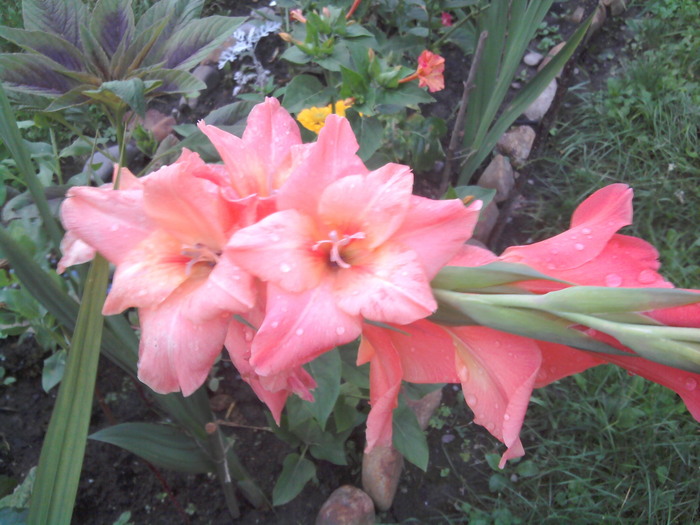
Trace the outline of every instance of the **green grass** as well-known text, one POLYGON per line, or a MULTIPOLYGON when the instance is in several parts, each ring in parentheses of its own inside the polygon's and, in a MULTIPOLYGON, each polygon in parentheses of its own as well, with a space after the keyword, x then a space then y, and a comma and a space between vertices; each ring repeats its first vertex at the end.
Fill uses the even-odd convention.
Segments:
MULTIPOLYGON (((601 92, 589 93, 583 85, 569 94, 544 160, 537 163, 537 182, 527 197, 538 204, 529 209, 530 234, 535 241, 566 230, 572 211, 587 195, 607 184, 624 181, 635 189, 635 223, 624 232, 646 239, 659 249, 663 275, 680 287, 700 288, 700 86, 700 7, 695 0, 657 0, 645 3, 641 18, 630 22, 635 34, 627 49, 633 54, 601 92)), ((466 496, 455 504, 460 511, 450 516, 450 522, 475 524, 560 523, 700 524, 700 428, 674 392, 612 366, 602 366, 535 391, 521 436, 526 448, 526 458, 508 465, 504 471, 492 470, 488 493, 464 487, 466 496)))

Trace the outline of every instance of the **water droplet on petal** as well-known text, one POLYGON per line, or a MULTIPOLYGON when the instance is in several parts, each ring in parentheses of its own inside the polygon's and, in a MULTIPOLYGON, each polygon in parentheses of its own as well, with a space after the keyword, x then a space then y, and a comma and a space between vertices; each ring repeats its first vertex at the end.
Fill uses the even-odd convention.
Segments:
POLYGON ((283 273, 288 273, 291 271, 291 267, 286 263, 282 263, 280 266, 280 271, 283 273))
POLYGON ((623 280, 622 279, 619 275, 612 273, 607 275, 606 274, 605 280, 606 286, 611 287, 617 287, 621 285, 623 280))
POLYGON ((342 335, 344 334, 346 330, 344 327, 340 326, 335 329, 337 330, 335 330, 338 335, 342 335))
POLYGON ((281 240, 280 236, 276 234, 271 234, 270 237, 271 242, 275 243, 280 241, 281 240))
POLYGON ((477 402, 477 397, 471 394, 470 394, 465 397, 465 398, 468 405, 472 406, 476 406, 477 402))
POLYGON ((244 337, 245 341, 249 342, 252 341, 253 337, 253 332, 251 331, 253 330, 248 329, 244 330, 244 337))
POLYGON ((112 224, 109 229, 110 229, 110 231, 114 232, 118 231, 119 227, 119 225, 117 224, 112 224))
POLYGON ((277 328, 279 326, 279 322, 278 321, 274 321, 271 323, 271 327, 273 328, 277 328))
POLYGON ((505 414, 503 417, 504 420, 506 421, 510 420, 510 416, 509 414, 505 414))
POLYGON ((589 228, 584 228, 581 230, 584 235, 588 235, 591 234, 591 229, 589 228))
POLYGON ((581 251, 585 249, 585 246, 581 243, 576 243, 574 246, 574 247, 577 251, 581 251))
POLYGON ((638 281, 643 284, 650 284, 656 281, 657 277, 655 272, 649 269, 641 271, 638 277, 638 281))
POLYGON ((298 328, 295 333, 299 336, 303 335, 304 331, 302 328, 298 328))
POLYGON ((550 251, 551 254, 554 255, 560 254, 559 253, 559 249, 556 248, 552 248, 550 251))
POLYGON ((550 264, 547 264, 547 268, 550 270, 552 270, 556 269, 556 265, 552 263, 548 263, 550 264))
POLYGON ((687 378, 684 385, 686 389, 686 390, 691 391, 695 390, 697 387, 698 383, 696 379, 691 377, 690 377, 688 378, 687 378))

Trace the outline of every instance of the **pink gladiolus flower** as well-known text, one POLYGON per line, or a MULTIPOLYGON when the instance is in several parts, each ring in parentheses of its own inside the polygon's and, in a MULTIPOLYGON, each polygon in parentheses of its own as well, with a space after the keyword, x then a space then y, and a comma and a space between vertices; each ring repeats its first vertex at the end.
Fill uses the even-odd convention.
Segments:
POLYGON ((222 250, 239 220, 237 209, 221 198, 217 186, 208 180, 216 177, 219 166, 205 165, 197 155, 185 150, 177 163, 165 167, 123 190, 85 187, 71 188, 61 210, 63 223, 69 233, 99 252, 117 267, 113 282, 103 310, 104 315, 116 314, 130 307, 138 307, 142 332, 140 345, 139 378, 157 392, 164 393, 180 390, 187 396, 201 385, 222 348, 232 313, 245 312, 253 306, 255 300, 251 276, 237 267, 222 250))
POLYGON ((475 414, 474 422, 483 426, 508 447, 501 460, 502 467, 507 460, 524 454, 519 434, 541 360, 539 349, 534 341, 484 327, 445 327, 423 320, 393 330, 372 326, 364 326, 357 365, 370 362, 370 395, 371 409, 367 422, 367 453, 377 446, 391 445, 392 436, 392 410, 396 408, 401 381, 420 383, 460 382, 467 403, 475 414))
POLYGON ((480 202, 467 208, 459 201, 435 201, 411 195, 413 178, 409 168, 394 163, 369 173, 360 162, 350 164, 342 157, 353 156, 358 146, 347 120, 330 114, 311 154, 295 170, 277 195, 278 211, 235 233, 225 250, 236 263, 268 283, 266 316, 253 341, 250 362, 261 376, 274 374, 309 361, 328 349, 355 339, 360 334, 362 319, 406 324, 429 315, 436 307, 429 281, 470 235, 477 217, 480 202))

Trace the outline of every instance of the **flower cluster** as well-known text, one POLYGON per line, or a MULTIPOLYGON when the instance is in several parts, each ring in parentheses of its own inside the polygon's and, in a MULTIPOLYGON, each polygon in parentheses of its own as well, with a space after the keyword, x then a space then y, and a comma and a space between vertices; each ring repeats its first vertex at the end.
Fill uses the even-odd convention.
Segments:
MULTIPOLYGON (((253 108, 242 139, 205 123, 198 124, 220 154, 224 164, 207 164, 196 154, 185 150, 178 161, 140 179, 122 168, 118 187, 72 187, 61 211, 67 231, 61 268, 90 259, 96 250, 117 267, 103 312, 107 315, 138 307, 141 326, 139 377, 157 392, 181 391, 187 396, 201 385, 224 346, 241 375, 269 407, 277 422, 290 392, 310 400, 315 382, 302 366, 328 350, 361 337, 357 364, 370 363, 370 404, 366 450, 392 444, 392 416, 403 380, 418 383, 459 383, 476 420, 507 446, 501 462, 524 454, 519 435, 532 389, 607 361, 676 390, 696 419, 700 419, 700 375, 625 355, 626 348, 606 334, 581 326, 583 332, 621 350, 623 355, 591 354, 561 344, 540 341, 482 326, 443 326, 426 319, 438 307, 429 283, 444 266, 476 267, 498 261, 524 264, 555 280, 534 279, 517 282, 518 288, 534 296, 576 285, 671 288, 658 273, 657 251, 642 240, 616 233, 632 221, 631 190, 625 185, 611 185, 593 194, 574 213, 570 231, 538 243, 509 248, 499 257, 485 249, 467 244, 482 205, 478 200, 466 207, 461 200, 432 200, 412 195, 413 175, 408 167, 394 163, 369 171, 356 154, 358 145, 347 119, 328 114, 315 142, 303 145, 296 121, 272 98, 253 108)), ((700 308, 697 304, 646 312, 648 320, 674 326, 700 327, 700 308)))
POLYGON ((180 390, 187 396, 202 384, 224 345, 242 376, 270 408, 277 421, 290 391, 310 400, 314 381, 301 366, 332 347, 355 340, 362 331, 364 319, 385 323, 407 324, 425 317, 437 309, 429 282, 470 236, 481 205, 464 206, 460 200, 434 201, 412 195, 413 175, 408 167, 392 163, 374 171, 368 170, 356 154, 358 144, 346 119, 329 114, 316 142, 303 145, 297 123, 273 98, 253 108, 242 139, 202 122, 198 125, 217 149, 224 164, 207 164, 195 153, 185 150, 176 162, 140 179, 121 168, 119 187, 72 187, 60 213, 67 231, 61 268, 90 259, 96 250, 117 267, 103 313, 107 315, 138 307, 141 329, 139 378, 160 394, 180 390))

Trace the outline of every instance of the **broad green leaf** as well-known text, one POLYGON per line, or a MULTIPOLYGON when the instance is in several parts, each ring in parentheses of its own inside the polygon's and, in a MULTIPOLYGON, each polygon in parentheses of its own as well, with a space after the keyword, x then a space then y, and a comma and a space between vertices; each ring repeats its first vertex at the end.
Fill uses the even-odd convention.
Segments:
MULTIPOLYGON (((163 32, 163 42, 171 35, 177 32, 188 23, 199 18, 204 4, 204 0, 161 0, 153 4, 139 19, 136 26, 136 33, 140 34, 144 32, 149 28, 162 21, 166 21, 166 25, 163 32)), ((160 41, 157 47, 163 43, 160 41)))
POLYGON ((340 391, 341 371, 342 365, 339 353, 337 348, 329 352, 324 353, 309 363, 308 367, 312 376, 317 381, 317 387, 314 391, 315 402, 311 403, 306 402, 309 406, 309 408, 322 429, 326 429, 326 423, 332 411, 338 397, 340 391))
POLYGON ((57 68, 57 63, 43 56, 30 54, 0 54, 0 81, 5 82, 5 88, 26 93, 47 97, 56 97, 68 91, 79 84, 79 82, 62 73, 61 68, 57 68))
POLYGON ((316 472, 315 465, 310 461, 294 453, 286 456, 283 463, 282 471, 274 487, 272 496, 274 506, 278 506, 287 503, 296 497, 303 489, 307 482, 314 478, 316 472))
POLYGON ((30 31, 0 26, 0 37, 8 40, 25 49, 42 55, 58 64, 63 68, 75 71, 83 71, 85 67, 81 51, 75 46, 62 38, 47 32, 37 31, 30 31))
POLYGON ((247 118, 247 117, 255 104, 247 101, 238 101, 218 108, 214 110, 202 119, 208 124, 217 126, 224 125, 233 125, 247 118))
POLYGON ((174 427, 160 424, 144 423, 123 423, 105 428, 90 435, 89 439, 103 442, 118 446, 135 454, 149 462, 161 467, 182 472, 193 473, 203 473, 215 471, 215 466, 212 460, 204 451, 198 442, 174 427))
MULTIPOLYGON (((377 93, 376 102, 377 106, 396 106, 401 108, 409 106, 416 106, 417 104, 434 102, 435 100, 426 90, 418 87, 417 83, 413 82, 402 84, 397 89, 382 89, 377 93)), ((386 107, 384 112, 391 112, 386 110, 386 107)))
POLYGON ((189 72, 173 69, 158 69, 142 75, 143 81, 159 81, 160 83, 153 91, 162 94, 193 94, 206 89, 206 84, 189 72))
POLYGON ((136 113, 141 116, 145 115, 145 82, 139 78, 132 78, 128 80, 120 80, 105 82, 97 89, 85 91, 84 94, 113 108, 121 102, 125 103, 136 113))
POLYGON ((495 189, 486 188, 474 185, 470 185, 468 186, 458 186, 454 188, 457 197, 463 200, 468 197, 474 200, 478 200, 482 201, 482 211, 488 206, 495 196, 497 192, 495 189))
POLYGON ((407 406, 402 403, 393 412, 393 445, 406 459, 424 471, 426 471, 429 457, 429 450, 425 433, 420 427, 414 412, 407 406))
POLYGON ((351 123, 360 147, 357 155, 364 161, 368 160, 382 145, 382 140, 384 128, 381 122, 376 117, 358 116, 353 115, 350 119, 351 123))
POLYGON ((36 467, 32 467, 29 471, 20 485, 16 486, 12 494, 10 494, 0 499, 0 509, 9 508, 15 508, 20 509, 28 507, 32 494, 36 476, 36 467))
POLYGON ((85 21, 87 8, 81 0, 23 0, 22 4, 24 28, 28 30, 40 31, 60 36, 75 46, 80 48, 80 27, 85 21))
POLYGON ((149 63, 164 61, 164 68, 172 69, 188 70, 196 66, 210 53, 225 41, 243 22, 246 18, 238 17, 213 16, 192 21, 169 38, 165 44, 161 55, 156 58, 150 53, 148 59, 149 63))
POLYGON ((322 85, 320 81, 315 77, 310 75, 297 75, 287 85, 283 101, 283 106, 291 113, 297 113, 303 109, 315 106, 326 106, 330 101, 331 91, 322 85))
POLYGON ((64 375, 66 362, 67 358, 65 350, 59 350, 46 359, 44 361, 42 373, 42 387, 44 391, 48 393, 53 387, 60 383, 64 375))
POLYGON ((69 524, 76 496, 90 418, 92 401, 104 321, 101 312, 104 301, 109 273, 109 266, 106 260, 98 255, 91 264, 74 333, 64 378, 60 385, 56 403, 42 448, 29 515, 29 523, 69 524))
POLYGON ((133 37, 134 31, 134 15, 131 6, 131 2, 126 2, 122 0, 99 0, 90 14, 89 19, 90 31, 110 61, 110 66, 114 65, 112 60, 119 51, 123 52, 124 47, 129 45, 133 37))

